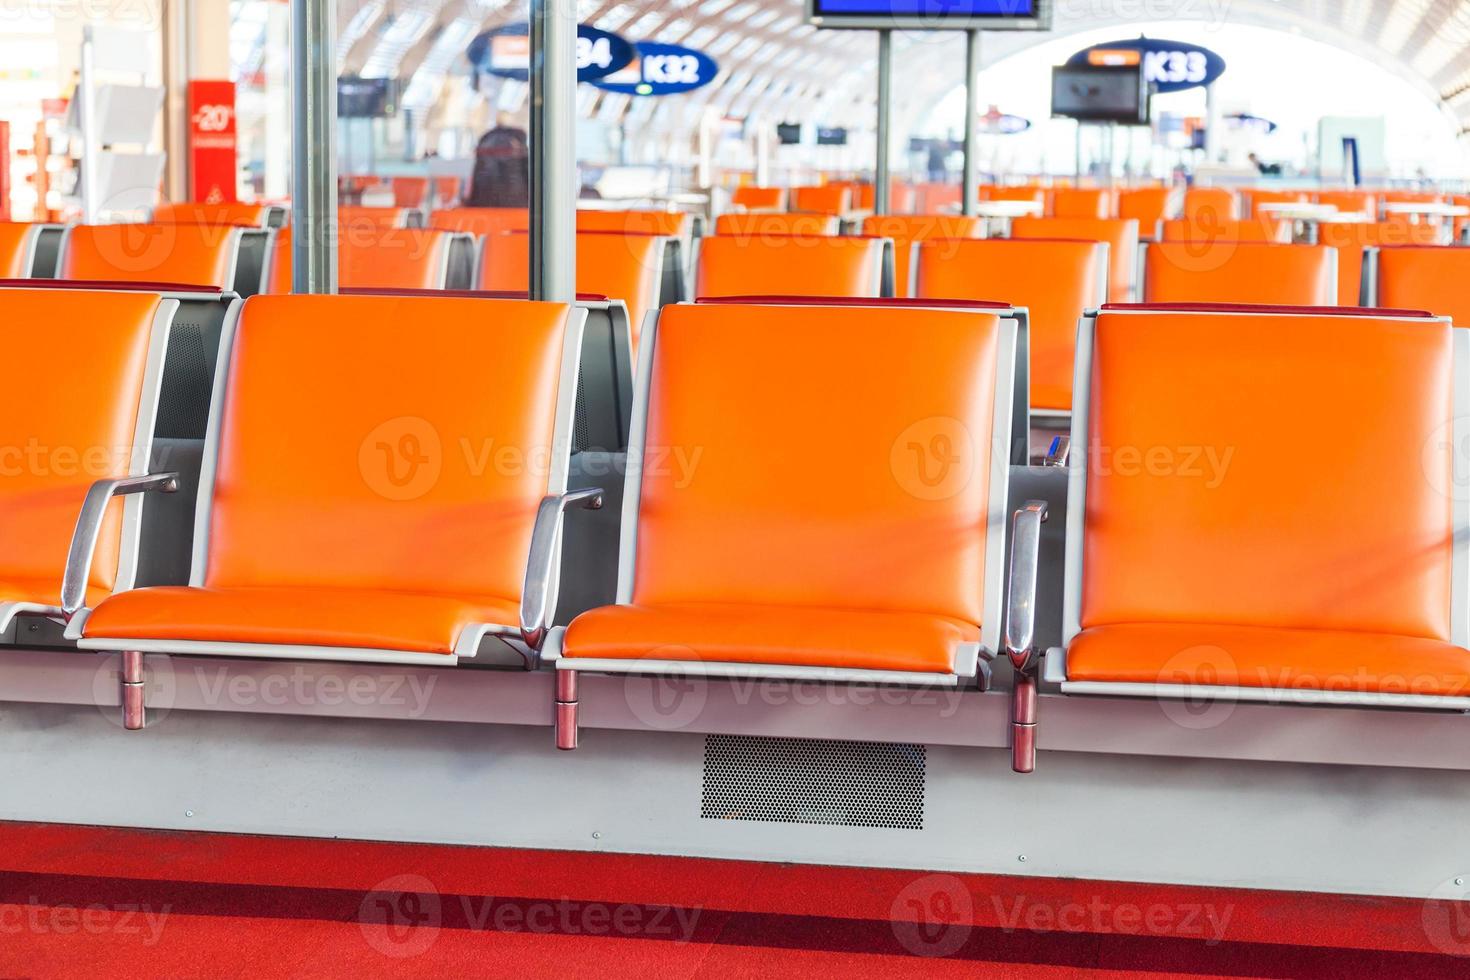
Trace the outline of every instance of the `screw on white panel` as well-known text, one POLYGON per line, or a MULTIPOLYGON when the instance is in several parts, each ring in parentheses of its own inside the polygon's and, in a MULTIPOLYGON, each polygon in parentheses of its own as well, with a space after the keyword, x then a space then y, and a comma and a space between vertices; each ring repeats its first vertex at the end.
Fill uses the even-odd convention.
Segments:
POLYGON ((1022 863, 1027 861, 1026 855, 1022 854, 1018 856, 1017 860, 1022 863))
POLYGON ((194 811, 190 810, 186 810, 185 813, 186 818, 192 818, 194 815, 194 811))
POLYGON ((591 834, 593 839, 600 839, 602 835, 599 831, 595 831, 591 834))
POLYGON ((1461 887, 1464 883, 1464 877, 1456 877, 1454 880, 1454 884, 1461 887))

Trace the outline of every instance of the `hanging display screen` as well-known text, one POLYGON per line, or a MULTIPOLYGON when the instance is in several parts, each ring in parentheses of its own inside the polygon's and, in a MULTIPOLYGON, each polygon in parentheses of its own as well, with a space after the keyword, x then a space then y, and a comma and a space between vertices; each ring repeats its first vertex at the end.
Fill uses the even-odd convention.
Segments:
POLYGON ((808 21, 823 28, 899 29, 927 29, 1048 30, 1051 22, 1051 0, 807 0, 808 21))

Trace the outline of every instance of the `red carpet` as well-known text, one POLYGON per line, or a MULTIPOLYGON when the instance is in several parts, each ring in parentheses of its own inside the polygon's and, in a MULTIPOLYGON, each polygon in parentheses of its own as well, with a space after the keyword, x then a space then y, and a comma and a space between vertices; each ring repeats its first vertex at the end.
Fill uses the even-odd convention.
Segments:
POLYGON ((1470 977, 1470 904, 1036 879, 668 858, 0 824, 0 978, 309 977, 353 976, 604 977, 966 977, 1184 976, 1191 977, 1470 977))

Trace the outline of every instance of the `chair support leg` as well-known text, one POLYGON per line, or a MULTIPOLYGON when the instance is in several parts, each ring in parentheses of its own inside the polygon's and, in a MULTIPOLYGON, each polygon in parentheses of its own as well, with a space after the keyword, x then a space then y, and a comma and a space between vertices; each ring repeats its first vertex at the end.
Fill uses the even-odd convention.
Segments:
POLYGON ((143 654, 138 651, 124 651, 121 656, 122 662, 121 702, 124 728, 130 731, 143 730, 146 722, 143 654))
POLYGON ((578 678, 577 673, 572 670, 556 670, 554 720, 556 747, 560 750, 575 750, 578 746, 579 725, 578 678))
POLYGON ((1018 773, 1030 773, 1034 771, 1036 752, 1036 728, 1038 704, 1037 681, 1035 674, 1028 671, 1015 673, 1012 697, 1012 769, 1018 773))

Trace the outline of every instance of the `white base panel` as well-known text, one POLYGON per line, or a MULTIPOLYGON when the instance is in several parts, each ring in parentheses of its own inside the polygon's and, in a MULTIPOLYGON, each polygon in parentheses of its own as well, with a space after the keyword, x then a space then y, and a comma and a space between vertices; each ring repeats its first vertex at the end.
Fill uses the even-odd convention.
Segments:
POLYGON ((174 711, 140 734, 121 731, 111 710, 80 706, 0 703, 0 819, 251 833, 572 849, 1423 897, 1470 873, 1463 815, 1470 811, 1470 778, 1457 771, 1042 752, 1035 775, 1013 776, 1003 749, 929 746, 923 831, 701 819, 700 815, 703 735, 584 729, 579 751, 557 753, 549 728, 174 711))

